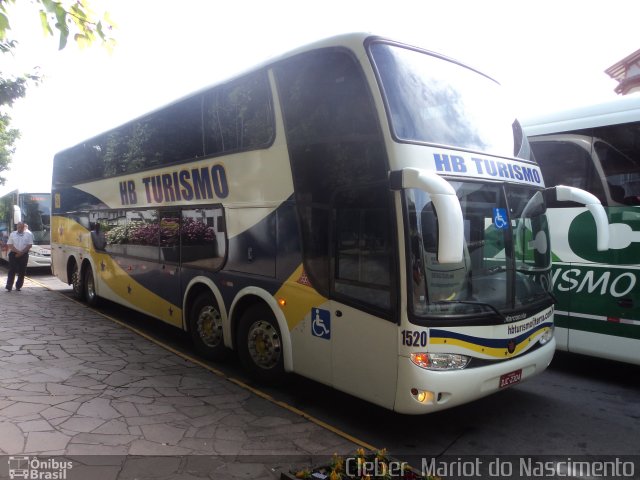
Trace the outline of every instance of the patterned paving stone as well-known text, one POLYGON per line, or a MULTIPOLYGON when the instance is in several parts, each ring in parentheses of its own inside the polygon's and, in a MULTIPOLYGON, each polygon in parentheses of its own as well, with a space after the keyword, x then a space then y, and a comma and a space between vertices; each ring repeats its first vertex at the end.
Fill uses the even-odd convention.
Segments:
POLYGON ((24 449, 25 453, 36 453, 56 450, 57 451, 63 451, 69 442, 71 437, 58 432, 30 432, 27 436, 26 444, 24 449))
POLYGON ((48 422, 44 420, 34 420, 30 421, 23 422, 18 424, 18 427, 24 432, 49 431, 54 429, 52 425, 48 422))
POLYGON ((178 356, 56 292, 50 291, 27 279, 20 296, 4 296, 0 320, 0 455, 74 455, 74 459, 104 459, 103 468, 94 471, 89 464, 79 464, 76 473, 84 467, 90 479, 168 478, 177 479, 213 478, 217 480, 246 478, 252 480, 278 478, 277 459, 284 455, 310 456, 353 452, 357 445, 178 356), (149 476, 149 472, 161 472, 164 477, 149 476), (27 299, 32 308, 25 310, 23 302, 27 299), (118 465, 106 464, 109 458, 118 465))
POLYGON ((76 416, 58 425, 62 429, 73 432, 86 432, 84 433, 92 432, 105 423, 105 420, 99 418, 83 417, 78 417, 76 416))
POLYGON ((23 453, 24 451, 25 436, 22 430, 17 425, 10 422, 0 422, 0 449, 7 454, 16 454, 23 453))

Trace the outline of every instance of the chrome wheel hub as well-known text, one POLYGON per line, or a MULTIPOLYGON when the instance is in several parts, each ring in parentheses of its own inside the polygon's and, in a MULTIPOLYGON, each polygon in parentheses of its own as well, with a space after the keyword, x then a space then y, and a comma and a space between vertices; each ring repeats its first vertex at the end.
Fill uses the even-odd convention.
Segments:
POLYGON ((269 322, 263 321, 257 321, 250 328, 248 334, 248 347, 249 353, 254 363, 259 367, 265 369, 270 369, 277 365, 281 355, 282 350, 281 345, 281 339, 277 331, 269 322))
POLYGON ((197 323, 198 334, 203 343, 208 347, 216 347, 220 345, 223 337, 222 324, 222 320, 219 312, 212 306, 207 306, 200 311, 197 323))

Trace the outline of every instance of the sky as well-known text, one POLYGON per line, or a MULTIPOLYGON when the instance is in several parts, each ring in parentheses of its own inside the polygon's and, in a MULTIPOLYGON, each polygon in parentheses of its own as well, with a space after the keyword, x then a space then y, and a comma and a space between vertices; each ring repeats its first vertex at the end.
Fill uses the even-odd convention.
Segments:
POLYGON ((1 173, 8 181, 0 189, 0 195, 15 189, 34 192, 49 192, 53 156, 57 152, 200 89, 233 76, 271 58, 318 39, 350 31, 364 31, 400 40, 455 58, 497 79, 503 86, 519 118, 616 98, 616 82, 603 71, 640 48, 640 30, 637 26, 640 4, 637 0, 328 0, 313 2, 282 0, 88 0, 96 12, 108 11, 117 27, 112 34, 118 43, 111 53, 98 45, 81 49, 71 42, 63 51, 57 51, 57 38, 43 36, 35 5, 20 0, 11 12, 12 37, 20 43, 14 55, 1 54, 0 72, 29 73, 37 66, 44 79, 40 85, 29 88, 26 98, 16 102, 11 110, 12 126, 22 132, 9 170, 1 173))

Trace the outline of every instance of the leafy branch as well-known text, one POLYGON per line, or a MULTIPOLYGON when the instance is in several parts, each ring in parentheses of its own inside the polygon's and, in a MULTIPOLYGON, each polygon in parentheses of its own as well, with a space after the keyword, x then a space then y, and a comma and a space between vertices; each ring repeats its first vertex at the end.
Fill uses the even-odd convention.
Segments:
MULTIPOLYGON (((54 31, 59 33, 58 46, 59 50, 64 49, 72 32, 74 41, 82 48, 99 40, 109 50, 115 45, 115 41, 110 35, 114 25, 107 12, 99 17, 90 8, 87 0, 31 0, 31 4, 38 7, 39 18, 43 31, 50 36, 54 36, 54 31)), ((11 118, 5 111, 12 106, 14 101, 25 97, 28 85, 40 83, 41 78, 37 72, 16 77, 10 77, 0 70, 0 173, 7 170, 15 150, 15 142, 19 136, 19 131, 10 127, 11 118)), ((0 55, 12 53, 19 47, 17 40, 9 38, 9 33, 11 29, 8 6, 17 4, 17 0, 0 0, 0 55)), ((0 175, 0 185, 5 185, 6 179, 0 175)))
MULTIPOLYGON (((115 41, 110 34, 115 25, 106 12, 100 18, 90 8, 87 0, 66 0, 62 1, 50 0, 32 0, 32 4, 40 4, 39 17, 43 31, 49 35, 54 37, 54 31, 58 31, 59 37, 58 49, 62 50, 66 47, 71 31, 75 32, 73 38, 81 47, 89 45, 99 39, 108 49, 115 45, 115 41)), ((15 48, 15 44, 7 38, 8 32, 11 28, 6 7, 10 4, 16 4, 17 0, 0 0, 0 50, 4 52, 15 48)))

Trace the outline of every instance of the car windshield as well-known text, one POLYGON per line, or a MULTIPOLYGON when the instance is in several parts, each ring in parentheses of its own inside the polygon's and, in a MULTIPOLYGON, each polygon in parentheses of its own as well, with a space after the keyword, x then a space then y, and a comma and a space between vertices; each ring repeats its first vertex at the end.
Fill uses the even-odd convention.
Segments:
POLYGON ((457 264, 438 264, 437 259, 438 220, 429 193, 415 189, 408 189, 405 194, 409 230, 410 300, 414 315, 452 314, 457 315, 508 312, 548 298, 550 266, 551 261, 546 210, 542 193, 532 188, 495 183, 463 182, 451 181, 462 205, 465 238, 463 261, 457 264))
POLYGON ((370 47, 371 56, 379 78, 387 106, 390 124, 396 139, 403 142, 445 145, 506 157, 517 157, 527 160, 532 160, 528 142, 518 122, 505 101, 504 93, 495 81, 471 69, 452 61, 433 54, 383 42, 375 42, 370 47))

